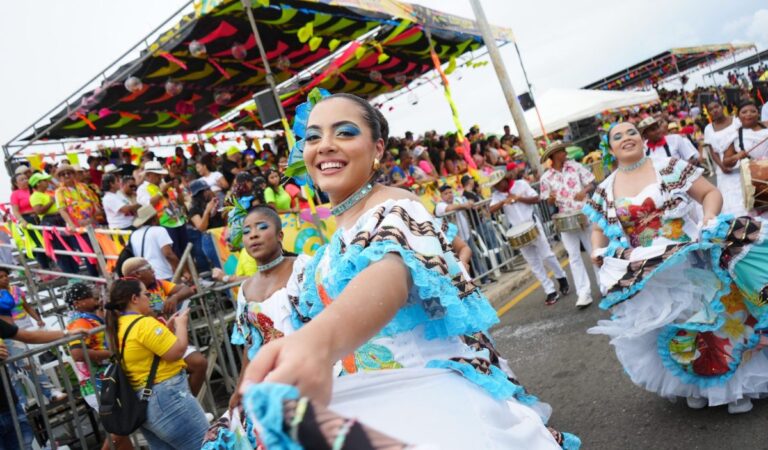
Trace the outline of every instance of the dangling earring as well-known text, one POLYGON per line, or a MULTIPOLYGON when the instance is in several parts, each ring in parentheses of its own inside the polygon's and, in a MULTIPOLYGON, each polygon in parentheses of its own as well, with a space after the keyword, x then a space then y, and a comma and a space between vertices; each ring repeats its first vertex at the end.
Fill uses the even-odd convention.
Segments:
POLYGON ((380 162, 378 158, 375 158, 372 167, 374 172, 378 171, 380 168, 380 162))

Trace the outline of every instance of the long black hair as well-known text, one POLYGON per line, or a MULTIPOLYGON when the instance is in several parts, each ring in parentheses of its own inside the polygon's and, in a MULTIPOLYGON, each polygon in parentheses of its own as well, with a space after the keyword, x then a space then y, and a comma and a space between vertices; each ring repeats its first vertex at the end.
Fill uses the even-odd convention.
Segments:
POLYGON ((120 350, 119 345, 118 333, 119 325, 118 321, 121 314, 127 307, 130 301, 134 295, 140 295, 142 291, 142 284, 137 278, 123 278, 115 281, 109 295, 109 301, 105 307, 106 323, 105 327, 110 348, 115 355, 120 350))

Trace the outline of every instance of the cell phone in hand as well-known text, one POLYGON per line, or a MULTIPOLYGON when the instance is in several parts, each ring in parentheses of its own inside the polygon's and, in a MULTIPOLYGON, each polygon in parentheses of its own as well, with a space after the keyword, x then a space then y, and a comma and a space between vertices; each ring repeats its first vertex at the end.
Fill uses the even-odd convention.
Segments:
POLYGON ((180 314, 182 312, 186 310, 190 307, 191 300, 187 299, 188 300, 184 300, 178 309, 176 314, 180 314))

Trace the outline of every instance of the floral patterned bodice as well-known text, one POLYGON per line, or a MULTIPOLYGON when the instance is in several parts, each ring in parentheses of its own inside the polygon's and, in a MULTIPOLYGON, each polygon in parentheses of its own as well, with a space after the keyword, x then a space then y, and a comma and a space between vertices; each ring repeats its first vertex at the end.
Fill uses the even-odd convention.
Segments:
POLYGON ((691 238, 683 231, 684 219, 680 218, 664 218, 663 210, 656 206, 663 203, 658 183, 646 187, 637 196, 621 198, 616 200, 616 210, 617 216, 627 236, 632 247, 648 247, 657 243, 660 238, 676 242, 690 242, 691 238))

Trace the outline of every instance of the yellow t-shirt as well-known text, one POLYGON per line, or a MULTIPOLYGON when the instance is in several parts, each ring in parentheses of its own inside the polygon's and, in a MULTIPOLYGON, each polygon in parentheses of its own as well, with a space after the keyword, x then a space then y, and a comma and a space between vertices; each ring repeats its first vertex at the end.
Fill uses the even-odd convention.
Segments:
MULTIPOLYGON (((173 333, 164 325, 153 317, 146 317, 134 326, 129 333, 124 352, 124 369, 133 387, 137 390, 144 387, 151 368, 152 362, 155 355, 161 356, 167 352, 175 343, 177 339, 173 333)), ((161 359, 153 382, 157 384, 173 377, 187 366, 182 358, 172 363, 161 359)), ((122 339, 126 329, 132 322, 144 316, 131 314, 120 316, 118 324, 118 343, 122 348, 122 339)))
MULTIPOLYGON (((37 191, 34 191, 30 196, 30 206, 41 206, 46 204, 53 198, 51 195, 37 191)), ((58 212, 58 208, 55 201, 53 201, 50 206, 45 213, 38 216, 42 218, 45 214, 46 215, 54 214, 58 212)))
POLYGON ((257 273, 258 269, 256 260, 247 253, 246 249, 242 249, 238 256, 238 262, 235 271, 235 276, 251 276, 257 273))

